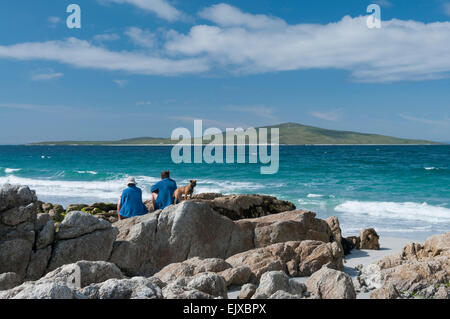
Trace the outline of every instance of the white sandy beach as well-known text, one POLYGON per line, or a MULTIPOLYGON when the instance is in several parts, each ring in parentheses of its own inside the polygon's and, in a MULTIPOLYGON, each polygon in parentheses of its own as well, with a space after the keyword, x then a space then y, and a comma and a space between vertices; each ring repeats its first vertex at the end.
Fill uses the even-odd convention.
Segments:
MULTIPOLYGON (((368 265, 377 261, 388 255, 400 253, 406 244, 412 242, 424 242, 422 241, 415 241, 410 239, 389 237, 380 237, 379 241, 380 243, 380 250, 353 250, 350 255, 345 256, 344 267, 344 272, 353 278, 357 276, 358 272, 355 267, 359 265, 368 265)), ((237 299, 240 292, 240 287, 236 287, 228 291, 228 299, 237 299)), ((357 293, 357 299, 370 299, 370 292, 368 293, 357 293)), ((302 277, 300 278, 296 278, 296 281, 304 283, 310 277, 302 277)))

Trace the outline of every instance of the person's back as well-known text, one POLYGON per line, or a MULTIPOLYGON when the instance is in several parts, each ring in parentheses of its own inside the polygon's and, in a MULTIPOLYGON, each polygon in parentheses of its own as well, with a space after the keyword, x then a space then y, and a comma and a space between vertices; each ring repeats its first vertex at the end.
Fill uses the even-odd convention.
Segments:
POLYGON ((119 217, 128 218, 143 215, 149 212, 147 208, 143 203, 142 198, 142 190, 137 187, 135 183, 129 183, 128 186, 122 193, 119 206, 119 217))
POLYGON ((154 210, 164 209, 164 208, 173 204, 174 202, 173 194, 177 188, 176 182, 170 178, 169 172, 164 172, 161 174, 162 180, 157 183, 151 187, 151 191, 154 195, 153 196, 153 200, 154 210))

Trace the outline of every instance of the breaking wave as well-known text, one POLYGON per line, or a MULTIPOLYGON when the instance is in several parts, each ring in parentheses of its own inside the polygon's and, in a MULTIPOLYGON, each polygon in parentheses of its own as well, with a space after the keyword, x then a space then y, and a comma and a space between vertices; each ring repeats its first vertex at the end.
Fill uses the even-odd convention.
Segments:
POLYGON ((416 221, 422 221, 434 223, 443 222, 450 222, 450 209, 445 207, 431 205, 424 203, 405 202, 401 203, 394 202, 354 201, 346 201, 335 207, 335 211, 344 213, 358 215, 358 216, 367 215, 371 217, 391 219, 398 219, 416 221))

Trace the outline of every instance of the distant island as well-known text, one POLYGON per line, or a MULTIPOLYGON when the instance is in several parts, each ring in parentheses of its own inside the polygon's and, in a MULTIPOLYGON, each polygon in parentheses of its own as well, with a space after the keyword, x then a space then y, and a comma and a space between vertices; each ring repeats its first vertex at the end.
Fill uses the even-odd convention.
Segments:
MULTIPOLYGON (((265 126, 265 128, 279 128, 280 135, 279 140, 280 145, 327 145, 331 144, 340 145, 350 145, 354 144, 358 145, 399 145, 403 144, 418 145, 437 145, 442 143, 424 140, 418 140, 399 138, 375 134, 357 133, 359 132, 331 130, 294 123, 285 123, 271 126, 265 126)), ((168 138, 140 137, 113 141, 52 141, 33 143, 27 145, 173 145, 178 143, 168 138)), ((203 141, 204 145, 211 141, 203 141)))

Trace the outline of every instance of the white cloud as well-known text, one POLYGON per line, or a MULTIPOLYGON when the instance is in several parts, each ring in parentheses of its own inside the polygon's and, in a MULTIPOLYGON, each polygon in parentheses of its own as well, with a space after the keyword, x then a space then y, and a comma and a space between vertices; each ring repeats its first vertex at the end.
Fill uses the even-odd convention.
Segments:
POLYGON ((428 119, 423 117, 419 117, 413 116, 406 114, 399 114, 400 117, 406 120, 424 124, 436 126, 436 125, 443 126, 449 126, 450 124, 450 119, 448 116, 444 119, 438 119, 440 120, 434 119, 428 119))
POLYGON ((7 46, 0 46, 0 58, 10 58, 20 60, 41 60, 52 61, 71 65, 76 67, 94 69, 99 69, 113 71, 124 71, 136 74, 153 75, 173 75, 189 73, 197 73, 209 70, 203 58, 187 58, 178 60, 125 51, 115 52, 102 47, 95 46, 86 41, 75 38, 69 38, 62 41, 30 42, 7 46))
POLYGON ((258 14, 245 13, 229 5, 220 4, 202 10, 199 15, 217 25, 195 25, 186 34, 172 30, 155 34, 138 28, 129 28, 126 33, 137 45, 149 48, 157 44, 157 49, 150 52, 134 51, 112 51, 84 40, 73 38, 57 41, 23 43, 12 45, 0 46, 0 58, 12 58, 22 60, 45 60, 68 64, 76 67, 130 72, 135 74, 172 75, 191 73, 203 73, 209 71, 223 71, 235 74, 252 74, 295 70, 318 69, 336 69, 349 71, 353 80, 364 82, 382 82, 428 80, 448 77, 450 73, 450 22, 424 23, 410 20, 406 21, 395 19, 383 22, 381 29, 369 29, 366 24, 367 17, 345 17, 339 21, 326 24, 303 24, 291 25, 279 18, 258 14))
POLYGON ((139 46, 145 47, 148 48, 154 48, 157 40, 156 35, 148 31, 143 30, 137 27, 131 27, 126 30, 125 34, 130 38, 132 42, 139 46))
POLYGON ((390 1, 386 0, 373 0, 373 2, 381 6, 382 7, 392 7, 393 5, 394 4, 390 1))
POLYGON ((51 15, 48 19, 48 23, 49 22, 53 25, 59 24, 62 21, 60 17, 52 16, 51 15))
MULTIPOLYGON (((223 26, 197 25, 192 27, 188 34, 172 33, 166 45, 167 50, 174 54, 183 54, 189 56, 206 56, 217 65, 236 72, 247 73, 256 73, 308 69, 323 69, 327 68, 349 70, 356 81, 376 82, 431 79, 447 76, 450 70, 450 23, 446 22, 427 23, 397 20, 384 21, 382 29, 369 29, 366 24, 367 17, 363 16, 354 18, 347 16, 338 22, 325 24, 307 24, 289 25, 278 22, 274 28, 261 27, 245 14, 231 23, 225 17, 223 21, 217 18, 220 14, 217 6, 206 10, 210 14, 201 13, 202 17, 208 18, 223 26), (207 10, 212 10, 213 14, 207 10)), ((259 14, 253 18, 262 19, 259 14)), ((227 12, 229 6, 223 6, 227 12)), ((275 18, 265 17, 270 21, 275 18)))
POLYGON ((338 121, 340 118, 340 116, 338 112, 336 111, 328 111, 326 112, 314 111, 310 113, 313 116, 320 119, 328 121, 338 121))
POLYGON ((114 80, 112 81, 116 84, 121 88, 124 88, 128 83, 128 81, 126 80, 114 80))
POLYGON ((64 76, 64 74, 60 72, 54 72, 54 71, 50 69, 48 70, 42 71, 38 71, 34 72, 31 76, 31 79, 34 81, 46 81, 55 79, 60 78, 64 76))
POLYGON ((271 108, 263 106, 227 106, 223 108, 223 110, 235 112, 246 113, 259 117, 267 119, 275 120, 277 119, 275 115, 274 114, 274 110, 271 108))
POLYGON ((182 17, 182 13, 170 4, 165 0, 101 0, 105 3, 110 2, 124 4, 128 4, 132 5, 149 12, 155 13, 159 17, 166 20, 170 21, 174 21, 178 20, 182 17))
POLYGON ((103 42, 116 41, 120 39, 120 37, 118 34, 114 33, 106 33, 102 34, 94 35, 93 40, 100 42, 103 42))
POLYGON ((287 26, 286 22, 279 18, 266 16, 261 14, 257 15, 250 14, 242 12, 240 9, 227 4, 221 3, 207 8, 199 12, 199 16, 215 23, 218 25, 225 27, 246 27, 252 29, 270 29, 283 27, 287 26))

